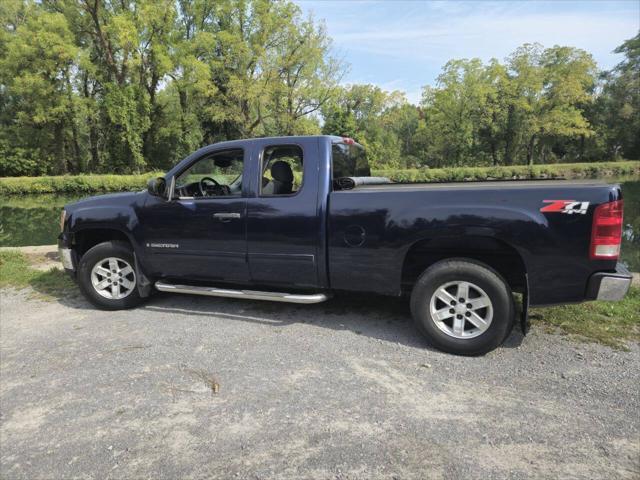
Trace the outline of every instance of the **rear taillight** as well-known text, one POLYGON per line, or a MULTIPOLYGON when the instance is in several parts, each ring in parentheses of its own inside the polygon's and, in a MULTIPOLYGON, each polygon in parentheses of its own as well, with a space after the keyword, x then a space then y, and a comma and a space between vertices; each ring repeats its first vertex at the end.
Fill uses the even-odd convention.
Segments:
POLYGON ((590 250, 590 258, 597 260, 615 260, 619 257, 622 232, 623 218, 623 201, 621 200, 599 205, 594 211, 590 250))

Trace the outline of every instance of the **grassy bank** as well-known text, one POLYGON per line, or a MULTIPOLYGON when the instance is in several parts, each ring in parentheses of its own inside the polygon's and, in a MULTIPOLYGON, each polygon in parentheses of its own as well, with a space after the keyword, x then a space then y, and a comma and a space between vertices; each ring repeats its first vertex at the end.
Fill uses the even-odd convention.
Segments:
POLYGON ((640 341, 640 288, 632 287, 623 301, 619 302, 589 302, 581 304, 534 309, 531 312, 532 325, 540 325, 551 331, 559 331, 580 340, 595 342, 617 348, 624 348, 627 341, 640 341))
POLYGON ((19 177, 0 177, 0 195, 13 195, 50 193, 62 195, 66 194, 101 193, 139 190, 145 188, 148 180, 162 174, 157 172, 137 175, 89 175, 67 176, 19 177))
MULTIPOLYGON (((574 179, 579 178, 603 178, 615 176, 640 175, 640 161, 583 163, 503 167, 466 167, 435 169, 373 170, 374 175, 387 177, 397 182, 436 182, 505 179, 560 178, 574 179)), ((68 194, 87 194, 139 190, 145 188, 148 179, 159 176, 160 172, 137 175, 90 175, 34 177, 0 177, 0 195, 13 195, 49 193, 61 195, 68 194)))
POLYGON ((0 288, 8 287, 21 288, 31 287, 36 292, 43 295, 48 296, 60 297, 74 292, 77 288, 72 281, 61 269, 53 268, 48 271, 42 271, 32 268, 27 257, 23 253, 16 251, 0 251, 0 288))
POLYGON ((640 161, 621 161, 615 162, 580 163, 524 166, 524 165, 505 167, 467 167, 432 169, 378 170, 373 171, 375 175, 387 177, 397 182, 439 182, 505 179, 565 178, 570 179, 611 177, 616 176, 640 175, 640 161))

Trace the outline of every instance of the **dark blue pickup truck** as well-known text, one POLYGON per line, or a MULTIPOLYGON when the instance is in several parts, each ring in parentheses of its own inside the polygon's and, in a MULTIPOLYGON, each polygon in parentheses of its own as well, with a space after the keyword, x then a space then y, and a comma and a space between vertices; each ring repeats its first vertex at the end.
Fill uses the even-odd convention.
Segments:
POLYGON ((251 139, 225 142, 204 147, 183 160, 163 177, 150 181, 147 191, 92 197, 64 207, 59 245, 63 266, 74 276, 85 296, 96 306, 110 310, 134 307, 155 290, 169 292, 302 303, 324 302, 333 291, 356 291, 395 296, 408 295, 417 328, 437 347, 448 352, 470 355, 482 354, 500 345, 515 324, 518 310, 524 328, 528 307, 598 299, 621 300, 629 288, 631 276, 618 261, 622 222, 622 193, 619 186, 590 182, 538 181, 431 184, 397 184, 372 176, 362 147, 349 138, 326 136, 251 139), (516 309, 513 292, 521 293, 522 308, 516 309))

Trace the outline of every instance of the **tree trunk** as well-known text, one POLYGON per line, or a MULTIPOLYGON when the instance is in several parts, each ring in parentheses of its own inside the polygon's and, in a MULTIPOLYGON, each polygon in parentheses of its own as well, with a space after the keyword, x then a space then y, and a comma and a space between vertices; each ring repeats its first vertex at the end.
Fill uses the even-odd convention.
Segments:
POLYGON ((188 109, 188 100, 187 93, 184 89, 180 88, 178 91, 179 96, 180 112, 180 123, 181 127, 180 140, 180 145, 179 156, 181 157, 187 154, 190 146, 187 141, 187 130, 186 117, 188 109))
POLYGON ((529 165, 533 165, 534 150, 536 141, 536 135, 533 135, 530 140, 527 149, 527 164, 529 165))
MULTIPOLYGON (((97 170, 99 166, 98 140, 99 138, 98 131, 96 125, 94 115, 88 115, 87 121, 89 124, 89 149, 91 157, 86 168, 87 171, 91 173, 97 170)), ((89 91, 89 85, 88 74, 85 70, 83 73, 83 95, 85 99, 93 101, 94 99, 93 93, 89 91)))
POLYGON ((72 139, 75 167, 74 172, 78 173, 84 170, 83 162, 81 156, 78 131, 76 121, 77 114, 75 108, 71 84, 69 77, 67 77, 67 91, 71 115, 70 122, 72 133, 72 139))
POLYGON ((150 125, 148 130, 143 133, 143 156, 146 164, 149 165, 149 160, 151 160, 151 149, 156 137, 156 133, 158 129, 159 122, 158 121, 161 114, 161 107, 157 104, 156 97, 156 92, 159 81, 158 73, 154 71, 152 74, 150 84, 145 86, 149 95, 150 109, 150 125))
POLYGON ((508 166, 513 165, 513 144, 514 134, 513 130, 514 112, 514 106, 509 106, 507 122, 507 126, 505 134, 504 159, 504 164, 508 166))
POLYGON ((90 150, 91 158, 91 162, 87 169, 89 172, 93 172, 97 171, 100 165, 100 161, 98 147, 99 136, 97 128, 93 119, 89 119, 90 124, 89 133, 90 150))
POLYGON ((56 146, 55 150, 58 162, 58 167, 59 171, 57 173, 62 175, 68 173, 67 161, 64 150, 64 141, 63 122, 57 122, 54 127, 55 144, 56 146))
POLYGON ((493 139, 490 143, 492 160, 493 162, 493 166, 497 166, 499 164, 499 160, 498 155, 496 142, 493 139))

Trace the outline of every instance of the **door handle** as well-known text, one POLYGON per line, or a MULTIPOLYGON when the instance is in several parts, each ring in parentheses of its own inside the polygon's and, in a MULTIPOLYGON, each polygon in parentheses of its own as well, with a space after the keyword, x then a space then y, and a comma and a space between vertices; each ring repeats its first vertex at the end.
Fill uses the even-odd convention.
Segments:
POLYGON ((220 219, 218 220, 227 221, 233 219, 237 219, 241 218, 241 214, 236 212, 222 212, 213 214, 214 219, 220 219))

